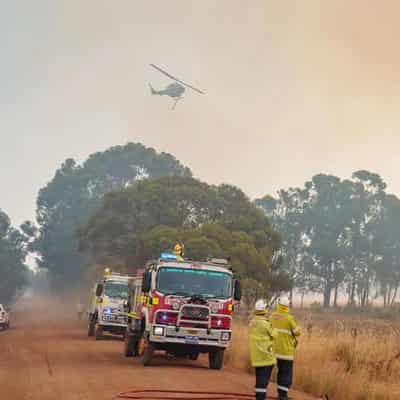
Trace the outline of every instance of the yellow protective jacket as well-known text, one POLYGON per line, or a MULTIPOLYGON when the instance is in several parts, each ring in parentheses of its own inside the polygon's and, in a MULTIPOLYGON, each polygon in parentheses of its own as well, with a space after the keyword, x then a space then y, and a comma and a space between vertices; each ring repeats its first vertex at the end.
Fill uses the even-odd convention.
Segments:
POLYGON ((289 360, 293 360, 297 341, 296 337, 300 335, 300 330, 293 316, 289 312, 289 308, 285 306, 278 304, 277 308, 275 312, 271 314, 270 319, 273 328, 277 331, 278 335, 275 341, 275 354, 278 359, 289 360))
POLYGON ((261 367, 273 365, 277 362, 274 353, 274 340, 278 333, 272 328, 271 324, 264 314, 255 314, 251 320, 249 326, 249 340, 251 361, 252 367, 261 367))

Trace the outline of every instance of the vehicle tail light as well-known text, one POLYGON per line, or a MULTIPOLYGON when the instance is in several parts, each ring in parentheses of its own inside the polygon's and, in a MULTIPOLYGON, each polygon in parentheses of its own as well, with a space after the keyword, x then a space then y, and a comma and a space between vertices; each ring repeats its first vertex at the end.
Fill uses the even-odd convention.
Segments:
POLYGON ((214 329, 230 329, 231 327, 231 319, 227 317, 221 316, 213 316, 211 322, 211 327, 214 329))
POLYGON ((157 324, 172 325, 176 325, 177 321, 177 313, 170 312, 166 311, 161 312, 157 313, 156 322, 157 324))

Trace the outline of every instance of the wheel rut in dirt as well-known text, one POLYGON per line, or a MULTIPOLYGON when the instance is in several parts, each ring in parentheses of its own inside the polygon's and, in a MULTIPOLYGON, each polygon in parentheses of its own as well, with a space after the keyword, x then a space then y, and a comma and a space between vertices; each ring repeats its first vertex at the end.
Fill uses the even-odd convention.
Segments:
MULTIPOLYGON (((127 358, 123 356, 124 342, 118 338, 109 338, 97 341, 92 337, 87 337, 87 328, 85 322, 75 320, 73 315, 63 312, 59 314, 49 312, 55 308, 54 303, 42 304, 34 304, 19 306, 13 316, 13 328, 0 333, 0 393, 2 399, 19 400, 112 400, 119 393, 128 391, 132 388, 147 390, 168 390, 251 393, 254 385, 253 377, 243 372, 227 367, 221 371, 209 370, 207 358, 200 358, 196 361, 172 359, 164 356, 155 356, 151 366, 143 367, 138 359, 127 358)), ((295 400, 314 400, 311 396, 293 393, 291 397, 295 400)), ((272 384, 269 389, 272 395, 276 392, 272 384)))

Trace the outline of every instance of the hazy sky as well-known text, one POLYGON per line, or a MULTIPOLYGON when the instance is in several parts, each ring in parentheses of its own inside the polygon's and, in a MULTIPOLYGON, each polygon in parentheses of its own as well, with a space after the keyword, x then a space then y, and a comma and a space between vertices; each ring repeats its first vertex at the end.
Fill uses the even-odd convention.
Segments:
POLYGON ((0 207, 10 215, 15 223, 34 216, 37 191, 51 179, 56 169, 65 158, 73 157, 82 162, 90 153, 130 141, 141 142, 158 150, 170 152, 191 168, 196 176, 210 183, 228 182, 239 186, 253 198, 290 186, 301 185, 314 174, 324 172, 344 177, 361 168, 380 173, 389 185, 389 190, 400 195, 400 182, 396 177, 400 164, 399 156, 400 38, 400 1, 340 0, 331 1, 309 0, 208 0, 153 1, 117 0, 0 0, 1 51, 0 76, 0 207), (147 67, 149 63, 159 64, 183 79, 207 91, 205 96, 187 92, 184 100, 172 112, 169 98, 149 96, 148 82, 161 89, 168 81, 147 67))

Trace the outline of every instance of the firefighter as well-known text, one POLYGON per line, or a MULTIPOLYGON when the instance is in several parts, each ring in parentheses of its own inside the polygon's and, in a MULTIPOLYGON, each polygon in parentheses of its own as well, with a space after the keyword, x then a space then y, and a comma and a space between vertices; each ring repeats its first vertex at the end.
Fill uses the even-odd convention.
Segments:
POLYGON ((265 400, 266 398, 267 387, 270 379, 271 373, 276 362, 274 351, 274 340, 278 333, 272 327, 266 315, 267 311, 266 309, 267 305, 264 300, 258 300, 255 305, 254 314, 250 322, 249 329, 249 335, 251 362, 252 365, 255 369, 256 380, 255 391, 255 400, 265 400))
POLYGON ((290 313, 289 304, 289 299, 286 297, 282 297, 278 302, 276 309, 276 311, 271 314, 270 319, 272 325, 278 333, 275 343, 275 353, 277 360, 278 375, 277 373, 278 394, 279 400, 287 400, 289 390, 292 384, 293 372, 294 355, 297 344, 297 338, 300 334, 300 330, 294 318, 290 313))
POLYGON ((174 248, 174 253, 176 256, 178 260, 183 261, 184 253, 184 245, 179 243, 177 243, 174 248))

